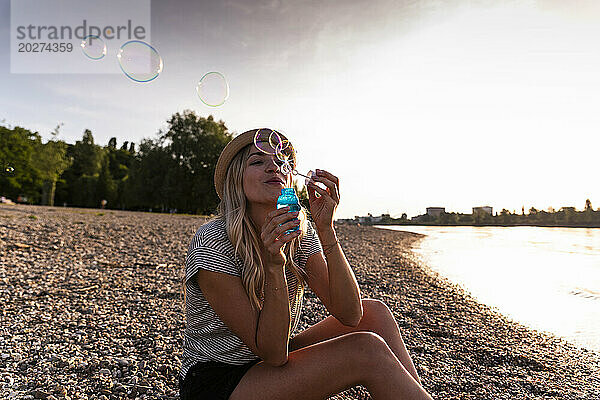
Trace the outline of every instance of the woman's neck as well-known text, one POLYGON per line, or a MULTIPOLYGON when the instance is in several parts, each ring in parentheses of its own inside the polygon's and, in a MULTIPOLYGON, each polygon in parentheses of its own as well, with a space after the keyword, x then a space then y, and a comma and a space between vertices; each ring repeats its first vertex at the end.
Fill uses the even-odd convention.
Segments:
POLYGON ((260 236, 262 228, 265 222, 265 220, 268 214, 269 213, 275 210, 274 206, 270 204, 253 203, 248 205, 248 213, 249 217, 252 221, 258 230, 258 235, 260 236))

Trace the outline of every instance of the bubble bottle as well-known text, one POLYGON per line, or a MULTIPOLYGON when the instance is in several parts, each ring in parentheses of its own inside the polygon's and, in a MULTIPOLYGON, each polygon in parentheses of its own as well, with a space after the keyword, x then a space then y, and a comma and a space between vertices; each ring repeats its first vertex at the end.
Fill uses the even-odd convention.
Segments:
MULTIPOLYGON (((289 212, 299 212, 301 208, 300 205, 299 199, 295 193, 294 188, 282 188, 281 194, 278 198, 277 203, 277 209, 279 209, 288 206, 290 207, 289 212)), ((300 226, 297 226, 291 229, 290 229, 285 232, 287 234, 298 230, 300 226)))

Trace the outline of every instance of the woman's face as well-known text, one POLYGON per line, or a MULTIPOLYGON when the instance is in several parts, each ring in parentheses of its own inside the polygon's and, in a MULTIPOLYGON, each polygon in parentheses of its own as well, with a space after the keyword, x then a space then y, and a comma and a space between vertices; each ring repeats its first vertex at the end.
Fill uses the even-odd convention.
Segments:
POLYGON ((291 174, 285 175, 279 170, 280 161, 273 155, 263 153, 253 145, 245 162, 245 169, 243 175, 243 189, 247 200, 251 203, 256 203, 267 204, 275 206, 277 199, 281 193, 281 189, 289 186, 291 179, 291 174))

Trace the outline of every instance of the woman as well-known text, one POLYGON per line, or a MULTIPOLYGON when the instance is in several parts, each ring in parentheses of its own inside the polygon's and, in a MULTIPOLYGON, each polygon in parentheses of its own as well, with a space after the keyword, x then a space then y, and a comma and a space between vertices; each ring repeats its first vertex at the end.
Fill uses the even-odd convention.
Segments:
MULTIPOLYGON (((262 400, 267 399, 323 399, 358 384, 366 386, 374 400, 397 399, 431 399, 420 384, 420 380, 404 344, 393 316, 385 304, 377 300, 362 299, 357 282, 336 237, 333 225, 334 213, 339 202, 339 179, 327 171, 318 171, 308 184, 309 204, 316 231, 307 220, 303 211, 292 213, 286 208, 276 209, 276 202, 282 188, 291 186, 293 175, 280 172, 278 157, 262 152, 254 145, 255 130, 240 134, 226 146, 218 160, 215 173, 215 188, 221 200, 218 217, 199 228, 191 242, 186 260, 186 325, 180 386, 182 399, 262 400), (308 285, 332 315, 293 337, 301 312, 304 284, 308 285)), ((293 151, 289 156, 295 164, 293 151)))

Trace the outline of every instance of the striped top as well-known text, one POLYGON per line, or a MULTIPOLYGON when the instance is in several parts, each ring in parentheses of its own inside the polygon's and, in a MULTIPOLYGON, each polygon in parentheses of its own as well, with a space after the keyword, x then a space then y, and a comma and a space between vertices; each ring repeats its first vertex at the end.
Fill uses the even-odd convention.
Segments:
MULTIPOLYGON (((225 223, 223 219, 214 219, 201 226, 193 237, 188 250, 185 267, 186 307, 186 327, 184 332, 183 353, 181 373, 182 380, 191 366, 198 362, 216 361, 236 365, 242 365, 258 358, 243 341, 223 323, 205 298, 194 277, 200 268, 215 272, 224 273, 240 277, 244 266, 238 256, 234 256, 234 248, 227 235, 225 223)), ((290 298, 291 322, 291 332, 294 332, 298 324, 303 302, 304 287, 298 285, 298 280, 291 270, 286 266, 286 276, 290 298)), ((299 268, 304 269, 307 259, 312 255, 322 251, 321 245, 313 227, 308 223, 307 231, 300 241, 300 245, 294 257, 294 261, 299 268)))

